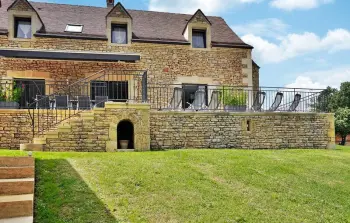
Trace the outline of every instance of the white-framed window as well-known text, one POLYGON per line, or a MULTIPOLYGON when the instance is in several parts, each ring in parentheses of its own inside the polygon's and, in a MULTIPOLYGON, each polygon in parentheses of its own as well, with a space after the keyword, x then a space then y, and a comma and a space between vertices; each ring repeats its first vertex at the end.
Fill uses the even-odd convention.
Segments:
POLYGON ((82 33, 83 29, 83 25, 68 24, 66 27, 65 32, 80 33, 82 33))
POLYGON ((14 32, 15 30, 14 36, 15 38, 30 39, 32 38, 32 29, 31 18, 25 18, 15 17, 15 23, 14 32))
POLYGON ((193 29, 192 32, 192 47, 195 48, 206 48, 206 30, 199 30, 193 29))
POLYGON ((111 41, 112 43, 123 44, 127 44, 128 42, 128 38, 127 25, 125 24, 112 24, 111 29, 111 41))

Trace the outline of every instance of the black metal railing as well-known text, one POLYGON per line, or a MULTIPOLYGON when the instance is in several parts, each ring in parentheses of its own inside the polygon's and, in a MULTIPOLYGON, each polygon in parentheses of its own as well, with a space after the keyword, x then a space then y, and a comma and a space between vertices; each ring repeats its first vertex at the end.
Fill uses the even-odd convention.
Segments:
POLYGON ((70 120, 71 118, 84 111, 89 110, 95 107, 104 107, 105 102, 109 101, 120 102, 128 101, 132 103, 139 103, 147 101, 147 82, 144 83, 147 78, 147 71, 131 70, 120 70, 116 71, 102 70, 87 77, 79 80, 71 84, 66 84, 65 87, 55 88, 56 90, 50 94, 45 94, 35 95, 34 101, 27 106, 32 123, 32 128, 33 136, 37 136, 42 134, 48 130, 55 128, 59 124, 66 120, 70 120))
POLYGON ((276 112, 280 111, 291 112, 330 112, 327 110, 328 98, 322 93, 322 89, 283 88, 273 87, 262 87, 258 88, 248 87, 209 85, 192 84, 172 85, 160 85, 153 84, 148 86, 148 98, 152 109, 163 110, 186 111, 214 111, 243 112, 276 112))
POLYGON ((49 95, 60 89, 67 87, 67 81, 53 81, 41 79, 25 79, 13 78, 11 79, 5 78, 0 80, 0 108, 13 108, 26 109, 30 107, 28 106, 35 101, 37 95, 49 95))

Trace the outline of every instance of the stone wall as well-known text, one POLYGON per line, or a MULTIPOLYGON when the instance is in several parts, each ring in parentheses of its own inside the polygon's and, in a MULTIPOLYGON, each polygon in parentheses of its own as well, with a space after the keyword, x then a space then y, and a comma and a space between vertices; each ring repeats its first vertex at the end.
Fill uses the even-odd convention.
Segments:
POLYGON ((150 120, 151 124, 151 149, 158 149, 195 148, 232 148, 255 149, 307 148, 326 148, 333 144, 334 146, 334 119, 333 114, 269 113, 232 113, 168 112, 152 112, 150 120))
MULTIPOLYGON (((42 141, 47 151, 86 151, 93 152, 116 151, 118 142, 117 127, 120 121, 127 120, 134 125, 134 144, 137 151, 168 149, 189 148, 221 148, 266 149, 303 148, 312 148, 316 149, 331 148, 335 145, 334 114, 298 113, 255 113, 197 112, 173 112, 151 111, 148 104, 133 104, 108 102, 105 109, 96 108, 92 111, 86 111, 62 123, 55 130, 47 131, 43 138, 34 141, 42 141)), ((19 149, 19 144, 32 143, 31 121, 26 110, 0 110, 0 148, 19 149)), ((41 114, 40 119, 48 118, 41 114)))
POLYGON ((117 141, 118 143, 117 127, 120 122, 126 120, 131 122, 134 127, 134 147, 136 151, 146 151, 150 149, 150 129, 149 122, 150 106, 146 104, 131 104, 107 102, 106 104, 106 108, 96 108, 92 111, 83 112, 78 116, 70 120, 59 125, 57 130, 49 132, 45 135, 45 151, 54 151, 95 152, 103 152, 107 151, 112 152, 117 150, 118 146, 117 141))
MULTIPOLYGON (((32 120, 29 115, 28 110, 10 109, 0 109, 0 148, 13 149, 20 149, 20 144, 32 142, 33 138, 32 125, 32 120)), ((54 120, 62 120, 62 117, 68 116, 68 112, 64 111, 59 111, 55 112, 51 111, 35 110, 31 110, 35 112, 34 115, 31 113, 34 118, 35 123, 38 123, 38 118, 42 124, 41 125, 40 131, 44 129, 50 129, 46 124, 52 125, 54 122, 54 120)))
POLYGON ((32 132, 30 123, 31 123, 27 110, 8 110, 0 109, 0 148, 13 149, 19 149, 19 144, 24 143, 29 143, 32 139, 32 132))
MULTIPOLYGON (((252 72, 251 49, 213 47, 203 50, 193 49, 188 45, 161 44, 145 43, 132 43, 131 46, 112 46, 108 45, 107 41, 97 40, 86 40, 55 38, 42 38, 37 37, 30 41, 9 40, 6 35, 0 35, 0 48, 22 48, 52 50, 98 51, 100 52, 135 53, 141 55, 141 60, 132 65, 128 65, 124 68, 132 69, 135 68, 149 71, 149 83, 162 83, 171 84, 181 82, 181 77, 187 77, 186 82, 195 83, 199 79, 205 79, 206 84, 233 85, 248 85, 249 76, 252 72)), ((57 78, 62 79, 68 76, 71 79, 76 79, 94 72, 100 68, 106 68, 108 69, 112 67, 123 68, 124 65, 118 65, 121 63, 113 63, 114 65, 107 65, 101 62, 70 62, 64 61, 62 62, 42 60, 8 59, 0 58, 0 76, 6 76, 9 71, 34 71, 48 72, 53 79, 57 78), (73 70, 69 69, 73 66, 73 70)))

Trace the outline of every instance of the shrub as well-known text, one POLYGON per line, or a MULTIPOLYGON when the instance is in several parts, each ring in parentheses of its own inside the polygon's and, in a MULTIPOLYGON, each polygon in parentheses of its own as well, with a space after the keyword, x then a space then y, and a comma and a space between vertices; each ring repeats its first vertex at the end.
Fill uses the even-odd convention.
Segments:
POLYGON ((4 88, 0 83, 0 101, 13 102, 19 102, 21 98, 22 93, 24 89, 24 87, 18 87, 16 84, 16 82, 13 82, 12 89, 10 88, 11 84, 6 84, 4 88))
POLYGON ((221 100, 223 101, 224 105, 237 106, 245 106, 247 103, 248 94, 242 89, 230 89, 232 88, 227 89, 226 90, 224 86, 222 89, 222 98, 221 100))

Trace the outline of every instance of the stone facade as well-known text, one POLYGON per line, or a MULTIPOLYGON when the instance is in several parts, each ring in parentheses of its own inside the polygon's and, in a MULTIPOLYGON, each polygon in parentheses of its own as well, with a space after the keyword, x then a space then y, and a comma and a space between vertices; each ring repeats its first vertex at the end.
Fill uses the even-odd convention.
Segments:
POLYGON ((213 113, 199 112, 195 113, 191 112, 151 112, 151 148, 156 149, 198 148, 231 148, 254 149, 272 149, 295 148, 328 148, 334 145, 334 119, 333 114, 289 113, 213 113))
POLYGON ((63 50, 88 51, 136 53, 141 55, 141 60, 131 65, 118 65, 124 63, 111 63, 114 65, 103 65, 106 63, 100 62, 58 61, 40 60, 10 59, 0 58, 0 76, 7 76, 7 72, 13 72, 26 70, 35 72, 40 71, 49 72, 53 78, 61 76, 66 77, 70 64, 77 64, 78 70, 76 69, 69 73, 70 78, 74 79, 91 74, 100 67, 117 67, 121 69, 133 69, 148 70, 149 74, 148 78, 149 83, 158 83, 169 84, 178 83, 178 78, 185 77, 193 78, 193 82, 199 78, 206 78, 207 84, 211 84, 245 86, 249 84, 244 81, 251 72, 251 49, 233 48, 214 47, 204 50, 193 49, 188 45, 163 44, 145 43, 132 43, 130 46, 108 45, 108 41, 98 40, 65 39, 61 38, 45 38, 37 37, 30 41, 9 40, 6 35, 0 35, 0 48, 25 48, 47 50, 63 50), (56 69, 56 65, 50 68, 52 64, 62 64, 68 68, 56 69), (250 72, 247 73, 247 59, 249 62, 250 72), (80 64, 86 64, 81 71, 79 67, 80 64))
POLYGON ((253 88, 255 91, 258 90, 260 85, 259 80, 259 72, 260 68, 254 61, 253 65, 252 74, 252 78, 253 88))

